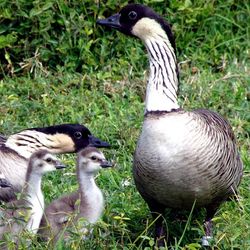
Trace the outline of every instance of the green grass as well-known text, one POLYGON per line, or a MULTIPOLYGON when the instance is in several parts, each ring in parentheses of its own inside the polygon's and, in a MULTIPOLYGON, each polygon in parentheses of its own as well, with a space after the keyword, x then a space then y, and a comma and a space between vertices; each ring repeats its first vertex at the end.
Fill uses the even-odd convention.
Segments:
MULTIPOLYGON (((42 126, 67 122, 79 122, 86 125, 98 136, 110 142, 114 147, 110 150, 105 150, 107 158, 114 160, 116 164, 115 169, 102 171, 97 180, 106 197, 106 207, 102 222, 95 227, 93 238, 81 244, 88 249, 99 248, 104 249, 100 246, 106 246, 105 249, 120 249, 126 247, 130 249, 142 249, 152 244, 152 226, 147 229, 146 225, 150 226, 152 222, 147 207, 135 189, 131 173, 132 157, 143 116, 143 104, 140 91, 133 85, 140 82, 140 79, 119 81, 109 82, 96 80, 94 76, 86 81, 82 75, 72 75, 52 76, 44 78, 40 77, 33 79, 26 77, 2 80, 0 87, 4 95, 1 101, 1 115, 0 120, 2 132, 8 134, 27 127, 42 126)), ((241 203, 229 202, 221 207, 215 218, 215 238, 217 249, 247 249, 250 245, 249 239, 250 213, 249 176, 250 171, 249 146, 249 101, 248 97, 249 65, 244 65, 232 63, 221 73, 213 73, 209 70, 204 69, 200 72, 192 75, 189 67, 183 69, 182 86, 180 94, 180 98, 184 106, 189 109, 201 107, 217 110, 229 119, 233 127, 237 137, 245 167, 245 174, 240 189, 241 203)), ((44 190, 47 202, 59 196, 63 192, 71 192, 77 188, 75 176, 67 173, 74 173, 75 156, 71 155, 62 157, 71 168, 61 173, 47 175, 44 182, 44 190)), ((178 242, 187 221, 178 221, 172 222, 171 217, 166 217, 170 234, 172 241, 173 249, 180 249, 186 245, 186 249, 192 249, 190 243, 198 243, 202 233, 202 218, 200 215, 199 220, 193 219, 179 245, 174 240, 178 242)), ((76 245, 79 239, 76 235, 72 240, 76 245)))
MULTIPOLYGON (((58 249, 101 249, 151 249, 153 242, 153 222, 146 205, 136 190, 133 181, 131 170, 133 154, 143 119, 144 97, 147 75, 147 59, 144 48, 139 41, 124 36, 115 32, 99 31, 99 36, 95 42, 94 53, 90 48, 82 52, 88 58, 87 63, 83 63, 79 74, 59 66, 56 71, 39 63, 43 58, 39 57, 32 61, 35 72, 11 77, 7 75, 0 81, 0 132, 7 135, 28 127, 48 126, 54 124, 78 122, 86 125, 97 136, 110 142, 113 146, 111 150, 104 150, 105 156, 115 162, 115 168, 101 171, 96 180, 104 193, 106 202, 105 211, 101 221, 95 225, 93 235, 87 241, 81 241, 77 233, 73 234, 69 242, 59 244, 58 249)), ((250 51, 247 42, 249 41, 248 20, 243 18, 249 11, 248 5, 231 1, 231 7, 235 6, 236 10, 230 12, 225 3, 213 9, 209 4, 201 6, 188 6, 188 1, 183 1, 183 8, 174 1, 171 6, 167 7, 176 32, 181 75, 181 81, 179 97, 182 106, 189 110, 202 107, 217 111, 229 120, 235 132, 244 164, 244 176, 239 189, 240 202, 228 202, 222 205, 214 219, 214 249, 226 250, 231 249, 250 250, 250 156, 250 51), (182 16, 189 17, 194 23, 187 23, 182 16), (195 30, 195 19, 201 29, 195 30)), ((200 239, 203 234, 203 215, 191 214, 191 221, 187 224, 189 213, 185 214, 183 220, 173 220, 171 213, 166 211, 166 221, 169 232, 169 249, 201 249, 200 239)), ((47 204, 64 192, 70 192, 76 189, 77 185, 74 174, 75 155, 65 155, 61 157, 70 167, 62 172, 50 174, 44 178, 43 187, 47 204)), ((44 249, 48 246, 32 237, 31 249, 44 249)), ((151 1, 152 5, 157 6, 156 1, 151 1)), ((26 235, 24 242, 30 238, 26 235)))

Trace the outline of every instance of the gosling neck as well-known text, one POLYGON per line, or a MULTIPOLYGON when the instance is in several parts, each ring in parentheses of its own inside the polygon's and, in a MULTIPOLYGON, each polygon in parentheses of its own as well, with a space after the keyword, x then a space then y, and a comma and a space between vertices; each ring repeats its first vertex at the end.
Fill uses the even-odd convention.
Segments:
POLYGON ((150 67, 150 72, 147 86, 146 95, 145 112, 163 111, 170 112, 173 110, 180 108, 177 100, 178 82, 178 69, 176 57, 174 50, 166 34, 157 34, 157 33, 153 36, 147 37, 144 41, 146 47, 148 52, 150 67))
POLYGON ((94 179, 95 176, 94 173, 90 173, 84 172, 82 169, 82 172, 79 168, 77 171, 77 175, 79 184, 79 192, 84 196, 85 196, 92 193, 97 187, 97 186, 94 179))
POLYGON ((40 222, 43 214, 44 208, 44 197, 42 193, 41 186, 42 175, 31 173, 29 171, 30 166, 29 165, 28 170, 26 177, 26 183, 24 187, 23 194, 24 205, 30 208, 30 214, 29 218, 25 227, 27 230, 33 233, 36 233, 39 227, 40 222))
POLYGON ((44 199, 41 188, 42 175, 38 174, 34 174, 28 171, 26 177, 26 184, 25 184, 23 192, 24 198, 33 208, 36 204, 36 206, 40 206, 42 210, 44 207, 44 199))

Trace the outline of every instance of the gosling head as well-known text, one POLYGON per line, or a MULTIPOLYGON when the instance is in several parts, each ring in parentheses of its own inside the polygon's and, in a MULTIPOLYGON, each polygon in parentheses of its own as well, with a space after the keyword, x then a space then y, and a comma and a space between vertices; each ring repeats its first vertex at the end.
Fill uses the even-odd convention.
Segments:
POLYGON ((89 174, 93 174, 99 170, 99 169, 104 168, 112 167, 112 163, 106 160, 106 159, 103 153, 96 148, 94 147, 87 147, 78 153, 77 163, 78 167, 78 171, 82 171, 89 174))
POLYGON ((37 131, 46 134, 47 138, 51 141, 51 143, 57 152, 58 153, 64 153, 77 152, 84 148, 88 146, 92 146, 100 148, 103 147, 110 147, 110 144, 92 135, 89 129, 83 125, 77 124, 63 124, 41 128, 34 128, 29 130, 37 131))
POLYGON ((97 24, 113 28, 127 35, 134 36, 139 38, 144 41, 148 38, 155 37, 157 40, 157 36, 167 37, 169 40, 173 48, 175 49, 175 44, 173 35, 171 29, 170 25, 160 16, 156 13, 150 8, 144 5, 140 4, 129 4, 122 8, 119 13, 113 15, 105 19, 101 19, 97 20, 97 24))
POLYGON ((50 153, 46 150, 39 150, 31 155, 29 162, 27 173, 27 175, 31 175, 30 174, 34 175, 38 175, 40 176, 48 172, 50 172, 59 169, 65 168, 65 164, 64 166, 54 155, 50 153))

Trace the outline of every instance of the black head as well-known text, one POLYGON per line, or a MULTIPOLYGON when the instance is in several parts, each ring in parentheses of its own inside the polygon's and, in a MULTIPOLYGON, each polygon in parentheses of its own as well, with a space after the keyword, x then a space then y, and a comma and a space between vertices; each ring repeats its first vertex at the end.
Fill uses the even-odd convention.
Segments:
POLYGON ((139 21, 143 21, 143 18, 148 18, 156 21, 166 33, 172 46, 175 50, 175 44, 173 35, 171 29, 170 25, 160 16, 156 13, 150 8, 144 5, 140 4, 129 4, 120 10, 120 12, 105 19, 103 19, 97 20, 97 24, 110 27, 118 30, 123 33, 127 35, 134 36, 142 38, 135 34, 134 29, 136 25, 139 21))
POLYGON ((75 151, 77 152, 87 146, 102 147, 110 147, 110 144, 92 135, 88 128, 83 125, 77 124, 63 124, 59 125, 56 125, 47 127, 39 128, 33 128, 28 130, 35 130, 43 133, 52 135, 57 134, 65 134, 69 136, 71 138, 75 145, 75 151))

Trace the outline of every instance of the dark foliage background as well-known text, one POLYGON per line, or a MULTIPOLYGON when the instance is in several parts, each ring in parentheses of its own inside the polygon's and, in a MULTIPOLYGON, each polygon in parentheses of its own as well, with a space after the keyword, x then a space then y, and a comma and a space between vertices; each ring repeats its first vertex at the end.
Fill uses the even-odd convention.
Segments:
MULTIPOLYGON (((105 66, 107 60, 125 55, 132 51, 124 51, 124 43, 134 43, 134 41, 125 39, 121 34, 118 39, 114 31, 104 34, 100 27, 96 27, 95 21, 99 17, 107 16, 116 12, 129 1, 116 1, 112 0, 100 1, 86 0, 82 1, 74 0, 69 1, 59 0, 32 1, 28 0, 0 0, 0 76, 23 74, 27 72, 33 72, 40 67, 44 70, 77 72, 92 71, 105 66), (110 47, 110 40, 115 45, 110 47)), ((185 0, 180 1, 176 0, 169 1, 153 0, 139 1, 147 4, 165 16, 173 26, 178 41, 177 46, 179 54, 182 58, 196 50, 196 61, 210 65, 216 69, 221 66, 223 57, 232 58, 239 58, 248 46, 249 39, 250 7, 248 0, 213 1, 198 0, 198 1, 185 0)), ((143 64, 138 62, 136 68, 145 66, 146 59, 143 64)), ((113 59, 115 64, 117 59, 113 59)))

